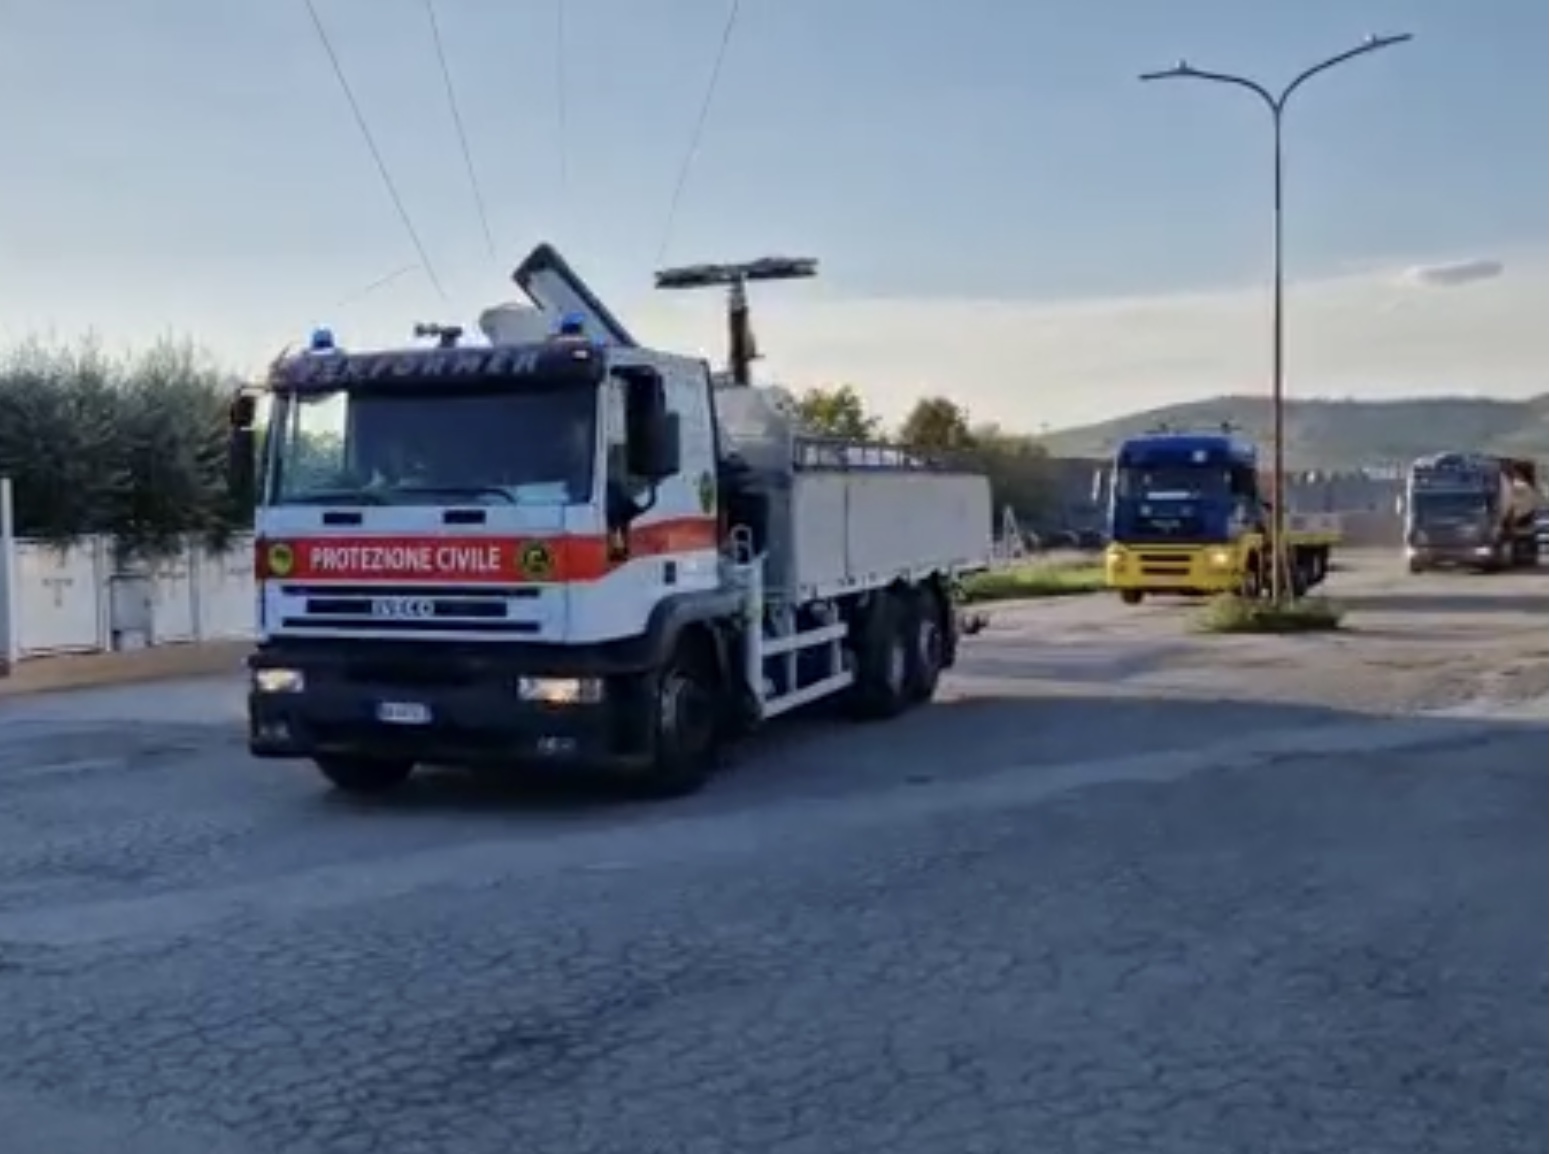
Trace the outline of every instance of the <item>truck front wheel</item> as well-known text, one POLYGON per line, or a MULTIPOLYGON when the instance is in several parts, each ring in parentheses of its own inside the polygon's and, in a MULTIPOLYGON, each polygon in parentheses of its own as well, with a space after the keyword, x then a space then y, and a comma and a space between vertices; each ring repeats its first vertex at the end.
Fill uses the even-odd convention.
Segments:
POLYGON ((653 756, 650 768, 638 783, 641 794, 652 798, 667 799, 689 795, 703 788, 715 771, 724 726, 719 715, 713 660, 691 637, 682 638, 671 662, 655 682, 653 756))
POLYGON ((1119 597, 1123 604, 1132 606, 1141 604, 1144 598, 1143 590, 1129 589, 1120 590, 1119 597))
POLYGON ((1247 559, 1240 583, 1238 596, 1248 600, 1256 600, 1262 597, 1264 593, 1263 569, 1260 558, 1257 554, 1252 554, 1247 559))
POLYGON ((332 785, 342 792, 354 795, 376 795, 386 793, 404 784, 412 774, 415 764, 411 761, 340 755, 326 755, 315 758, 316 767, 332 785))

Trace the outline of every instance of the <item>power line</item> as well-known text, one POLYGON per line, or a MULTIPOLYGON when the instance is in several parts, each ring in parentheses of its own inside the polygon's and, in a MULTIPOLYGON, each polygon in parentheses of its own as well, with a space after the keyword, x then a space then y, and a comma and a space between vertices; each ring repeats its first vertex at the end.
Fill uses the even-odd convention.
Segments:
POLYGON ((679 207, 715 98, 722 69, 740 12, 741 0, 731 0, 721 39, 696 123, 680 169, 669 206, 657 263, 662 263, 665 259, 679 207))
POLYGON ((418 264, 407 264, 366 284, 338 300, 334 306, 335 310, 355 303, 409 274, 421 270, 418 264))
POLYGON ((318 38, 351 111, 363 140, 377 168, 385 189, 418 256, 420 266, 440 298, 445 302, 448 296, 400 194, 343 69, 330 37, 313 0, 303 0, 318 38))
POLYGON ((445 89, 450 113, 464 162, 477 213, 491 259, 498 260, 496 245, 470 146, 438 21, 434 0, 422 0, 430 24, 433 44, 445 89))

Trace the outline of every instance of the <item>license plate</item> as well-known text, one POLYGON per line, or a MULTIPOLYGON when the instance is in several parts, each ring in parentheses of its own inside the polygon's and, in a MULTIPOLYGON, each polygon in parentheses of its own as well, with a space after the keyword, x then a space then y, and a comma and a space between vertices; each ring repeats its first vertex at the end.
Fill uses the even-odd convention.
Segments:
POLYGON ((376 714, 379 721, 389 724, 404 725, 425 725, 431 722, 431 712, 428 706, 421 703, 384 701, 378 704, 376 714))

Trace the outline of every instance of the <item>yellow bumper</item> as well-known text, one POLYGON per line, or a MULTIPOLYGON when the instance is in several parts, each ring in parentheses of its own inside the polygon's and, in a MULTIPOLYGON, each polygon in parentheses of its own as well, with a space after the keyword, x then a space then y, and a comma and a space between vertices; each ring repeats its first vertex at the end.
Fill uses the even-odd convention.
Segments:
POLYGON ((1132 546, 1114 545, 1109 547, 1105 559, 1106 584, 1112 589, 1152 592, 1225 592, 1237 589, 1241 585, 1243 553, 1229 545, 1195 546, 1132 546))

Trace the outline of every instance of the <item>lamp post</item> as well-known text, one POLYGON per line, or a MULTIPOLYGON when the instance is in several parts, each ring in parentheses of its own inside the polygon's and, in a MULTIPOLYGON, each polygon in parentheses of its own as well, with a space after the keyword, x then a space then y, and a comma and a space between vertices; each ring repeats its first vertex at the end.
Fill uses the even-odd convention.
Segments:
POLYGON ((1284 294, 1283 237, 1283 165, 1282 128, 1285 108, 1291 95, 1313 77, 1353 59, 1411 40, 1410 33, 1387 36, 1370 36, 1359 45, 1304 70, 1275 94, 1259 83, 1244 76, 1198 69, 1182 60, 1169 69, 1141 74, 1140 80, 1147 82, 1166 80, 1194 80, 1235 86, 1255 94, 1270 111, 1273 133, 1273 277, 1272 408, 1273 417, 1272 546, 1271 596, 1276 605, 1282 604, 1286 593, 1284 470, 1284 294))

